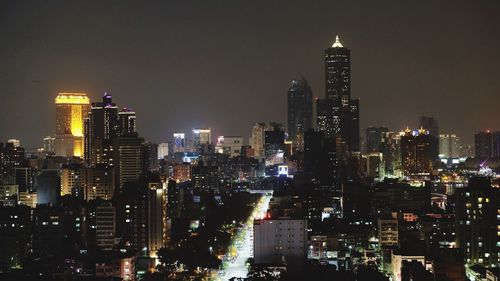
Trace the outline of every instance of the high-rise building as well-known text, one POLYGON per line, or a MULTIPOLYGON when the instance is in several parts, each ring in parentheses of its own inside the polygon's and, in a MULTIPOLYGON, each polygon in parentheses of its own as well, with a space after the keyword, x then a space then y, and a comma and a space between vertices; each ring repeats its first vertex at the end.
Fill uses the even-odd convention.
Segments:
POLYGON ((99 164, 114 165, 113 158, 113 150, 114 139, 119 135, 118 114, 118 108, 112 101, 112 96, 106 93, 105 93, 101 102, 92 103, 91 111, 90 112, 85 120, 85 158, 87 165, 93 166, 99 164))
POLYGON ((457 247, 464 249, 467 265, 480 264, 484 266, 494 266, 498 264, 500 257, 498 249, 500 242, 500 190, 491 186, 490 178, 471 178, 467 187, 463 188, 458 192, 457 197, 455 216, 457 228, 457 247))
POLYGON ((265 123, 259 122, 260 123, 255 123, 252 128, 252 132, 250 140, 250 144, 254 151, 254 154, 255 158, 263 158, 264 156, 264 137, 265 127, 266 127, 265 123))
POLYGON ((173 152, 176 153, 181 153, 185 152, 185 134, 183 133, 174 133, 173 136, 173 152))
POLYGON ((167 188, 166 183, 149 183, 148 188, 148 243, 149 241, 148 249, 152 256, 157 256, 158 250, 166 245, 167 241, 167 188))
POLYGON ((351 95, 351 89, 350 50, 342 45, 337 35, 336 40, 332 47, 325 50, 325 79, 326 99, 332 100, 341 101, 342 106, 348 106, 351 95))
POLYGON ((366 151, 367 153, 374 152, 383 152, 383 148, 382 145, 386 143, 385 142, 386 135, 389 131, 390 130, 386 127, 375 127, 369 126, 366 130, 366 151))
POLYGON ((429 135, 431 140, 431 151, 432 155, 435 155, 435 159, 432 160, 436 160, 439 154, 439 127, 437 119, 433 117, 425 116, 421 116, 419 119, 419 128, 423 128, 429 131, 429 135))
POLYGON ((25 149, 21 147, 15 147, 13 143, 0 143, 0 183, 4 182, 7 183, 15 183, 15 174, 16 168, 24 167, 25 159, 25 149))
POLYGON ((461 157, 460 146, 460 141, 458 137, 454 134, 440 134, 439 137, 439 153, 440 157, 447 158, 457 158, 461 157))
POLYGON ((84 119, 90 110, 90 106, 89 99, 85 93, 59 93, 55 99, 56 109, 56 125, 55 148, 55 153, 57 156, 70 157, 82 157, 84 152, 84 145, 83 141, 84 131, 84 119))
POLYGON ((61 196, 67 195, 71 195, 74 189, 83 189, 84 183, 84 169, 81 165, 74 165, 66 166, 61 169, 61 196))
POLYGON ((50 154, 55 153, 55 138, 51 136, 45 136, 43 140, 43 151, 50 154))
POLYGON ((205 144, 212 144, 211 133, 211 129, 209 128, 196 128, 192 130, 193 136, 193 146, 195 149, 199 146, 205 144))
POLYGON ((500 131, 492 132, 488 130, 484 132, 479 132, 474 135, 475 149, 475 157, 481 159, 496 158, 500 158, 500 131))
POLYGON ((288 265, 298 265, 306 259, 307 251, 307 221, 296 219, 286 219, 266 219, 254 221, 254 264, 281 265, 284 259, 288 265))
POLYGON ((118 177, 117 183, 120 191, 126 183, 131 183, 135 182, 145 175, 147 170, 146 148, 144 143, 144 139, 139 137, 137 133, 134 134, 121 136, 117 140, 116 146, 115 159, 118 159, 118 173, 117 177, 118 177))
POLYGON ((302 134, 309 129, 312 128, 312 112, 313 108, 312 101, 312 91, 306 79, 302 78, 301 80, 292 80, 291 84, 288 91, 288 134, 290 139, 295 140, 298 134, 302 134))
POLYGON ((136 114, 132 109, 128 108, 123 108, 118 114, 118 134, 120 135, 124 135, 136 133, 136 114))
POLYGON ((95 208, 95 226, 96 244, 99 249, 106 251, 111 251, 115 243, 116 225, 116 220, 115 207, 108 201, 99 201, 95 208))
POLYGON ((93 167, 86 168, 84 176, 84 196, 85 200, 93 200, 99 198, 106 200, 111 200, 113 197, 115 189, 115 168, 107 166, 103 164, 100 164, 93 167))
POLYGON ((266 161, 273 157, 275 157, 280 154, 282 159, 285 151, 285 133, 281 124, 272 123, 265 131, 264 134, 264 154, 266 158, 266 161))
POLYGON ((423 129, 413 131, 407 128, 406 130, 400 133, 401 137, 401 155, 403 172, 405 176, 416 175, 428 175, 432 173, 433 162, 434 158, 432 154, 432 139, 427 130, 423 129))
POLYGON ((159 145, 158 143, 158 148, 157 155, 159 160, 164 159, 169 154, 168 147, 169 147, 168 143, 160 143, 159 145))
POLYGON ((216 148, 216 152, 234 157, 238 156, 241 154, 241 150, 243 143, 243 137, 239 136, 219 136, 217 140, 218 140, 216 148))
MULTIPOLYGON (((336 41, 332 46, 325 51, 325 72, 326 96, 325 100, 317 99, 317 126, 318 130, 324 133, 326 138, 336 138, 346 145, 347 152, 359 152, 360 147, 359 128, 359 99, 351 99, 350 79, 350 50, 344 47, 340 42, 337 35, 336 41)), ((339 150, 339 155, 345 154, 339 150)))

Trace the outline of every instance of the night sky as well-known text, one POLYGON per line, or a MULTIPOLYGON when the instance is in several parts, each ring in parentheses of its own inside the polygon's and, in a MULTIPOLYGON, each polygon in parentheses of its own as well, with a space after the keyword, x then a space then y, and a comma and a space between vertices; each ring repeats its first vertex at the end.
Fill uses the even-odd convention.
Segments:
POLYGON ((54 99, 58 92, 87 92, 93 101, 97 101, 105 90, 112 95, 118 106, 132 107, 138 115, 138 132, 148 140, 159 142, 170 140, 173 131, 186 131, 198 126, 211 126, 214 135, 241 135, 248 138, 252 124, 257 121, 278 121, 286 124, 286 93, 291 79, 304 75, 310 82, 315 96, 324 97, 324 49, 331 45, 337 33, 344 45, 352 50, 352 96, 361 98, 361 124, 363 129, 369 125, 386 125, 393 130, 417 125, 417 118, 423 113, 434 116, 440 121, 440 132, 455 132, 469 144, 475 131, 489 128, 500 129, 500 1, 250 1, 0 1, 0 142, 17 137, 28 148, 41 146, 43 136, 55 134, 55 112, 54 99))

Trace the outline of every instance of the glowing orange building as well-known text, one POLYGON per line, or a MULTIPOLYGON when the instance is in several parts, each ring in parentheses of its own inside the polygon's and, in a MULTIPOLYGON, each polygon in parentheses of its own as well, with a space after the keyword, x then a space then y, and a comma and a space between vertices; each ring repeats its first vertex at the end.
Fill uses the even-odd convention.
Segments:
POLYGON ((56 156, 71 157, 75 156, 78 157, 83 157, 83 123, 85 118, 90 110, 90 103, 89 99, 85 93, 59 93, 55 99, 56 109, 56 127, 55 150, 56 156))

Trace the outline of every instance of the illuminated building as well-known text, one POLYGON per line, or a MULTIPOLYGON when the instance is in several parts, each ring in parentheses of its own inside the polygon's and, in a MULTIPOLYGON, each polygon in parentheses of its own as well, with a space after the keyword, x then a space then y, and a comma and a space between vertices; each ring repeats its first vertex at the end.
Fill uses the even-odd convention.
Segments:
POLYGON ((99 201, 95 207, 95 225, 96 245, 102 250, 107 251, 111 251, 115 245, 116 223, 116 219, 115 208, 110 202, 106 201, 99 201))
POLYGON ((256 123, 252 128, 252 132, 250 140, 250 144, 254 151, 254 157, 257 158, 263 158, 264 156, 264 141, 265 123, 256 123))
POLYGON ((181 163, 183 164, 174 164, 173 167, 173 171, 172 180, 173 180, 178 183, 189 181, 191 177, 191 165, 190 165, 186 163, 181 163))
POLYGON ((254 242, 253 247, 255 264, 278 265, 282 264, 284 258, 287 264, 298 265, 306 259, 307 255, 307 220, 282 218, 280 219, 269 219, 255 220, 253 225, 254 229, 254 242))
POLYGON ((185 134, 183 133, 174 133, 173 136, 173 152, 176 153, 181 153, 185 152, 185 134))
POLYGON ((77 189, 83 188, 84 176, 84 170, 82 166, 76 165, 73 165, 65 167, 61 170, 61 196, 67 195, 71 195, 74 188, 79 188, 77 189))
POLYGON ((481 159, 496 158, 500 158, 500 131, 492 132, 488 130, 484 132, 479 132, 474 135, 475 149, 475 157, 481 159))
POLYGON ((144 139, 139 137, 137 134, 138 133, 126 136, 122 136, 117 139, 117 144, 115 154, 115 159, 118 159, 118 183, 117 181, 120 191, 126 183, 131 183, 135 182, 145 175, 147 169, 146 148, 144 144, 144 139))
POLYGON ((168 143, 161 143, 157 145, 159 146, 158 147, 157 156, 159 160, 164 159, 169 154, 168 151, 168 143))
POLYGON ((432 139, 427 130, 423 129, 413 131, 407 128, 406 130, 400 133, 401 143, 401 155, 403 172, 405 176, 416 175, 428 175, 432 173, 433 161, 434 159, 432 153, 432 139))
POLYGON ((85 93, 59 93, 55 99, 56 109, 56 125, 55 148, 55 153, 57 156, 70 157, 82 157, 84 150, 83 138, 84 134, 84 119, 90 110, 90 104, 89 99, 85 93))
POLYGON ((99 164, 114 165, 113 156, 114 146, 113 148, 115 138, 119 135, 118 116, 118 108, 112 101, 112 96, 106 93, 105 93, 101 102, 92 103, 91 111, 90 112, 85 120, 85 158, 87 165, 92 166, 99 164))
POLYGON ((55 138, 51 136, 45 136, 43 140, 43 151, 47 153, 55 153, 55 138))
POLYGON ((288 134, 290 139, 295 140, 298 134, 302 134, 309 129, 312 128, 312 91, 307 81, 303 77, 302 80, 292 80, 291 84, 289 88, 287 97, 288 109, 288 134))
POLYGON ((159 249, 166 246, 167 240, 167 191, 166 184, 160 183, 149 183, 148 188, 148 227, 147 231, 148 235, 148 250, 151 256, 156 256, 159 249))
POLYGON ((136 113, 132 110, 128 108, 123 108, 118 114, 118 133, 119 135, 123 135, 132 134, 136 132, 136 113))
POLYGON ((345 158, 347 152, 359 152, 359 99, 351 99, 350 79, 350 50, 344 47, 340 42, 337 35, 335 43, 325 51, 325 91, 326 89, 325 99, 317 99, 317 125, 318 131, 323 132, 326 138, 339 138, 343 144, 344 142, 347 149, 341 149, 338 154, 345 158))
POLYGON ((14 147, 15 148, 20 147, 20 140, 16 139, 10 139, 6 142, 9 143, 11 143, 14 147))
POLYGON ((440 134, 439 137, 439 153, 440 157, 447 158, 457 158, 461 157, 460 152, 460 141, 458 137, 454 134, 440 134))
POLYGON ((209 128, 196 128, 192 130, 193 144, 193 150, 200 153, 203 150, 205 145, 209 145, 212 144, 211 135, 211 129, 209 128))
POLYGON ((35 208, 37 203, 37 193, 35 192, 24 192, 20 191, 19 194, 19 204, 25 205, 31 207, 31 208, 35 208))
POLYGON ((285 133, 281 125, 273 123, 264 133, 264 152, 266 159, 266 163, 270 161, 272 165, 273 164, 282 164, 285 148, 285 133), (282 159, 277 162, 271 160, 276 157, 282 159))
POLYGON ((332 47, 325 50, 325 79, 326 99, 341 101, 342 106, 348 106, 350 98, 350 94, 351 88, 350 84, 351 80, 350 69, 350 50, 341 44, 338 36, 336 36, 336 40, 332 47))
POLYGON ((398 245, 399 241, 398 234, 399 234, 398 227, 398 220, 396 219, 380 219, 379 217, 378 222, 378 234, 379 246, 382 247, 393 246, 398 245))
POLYGON ((500 190, 491 187, 491 183, 489 178, 470 178, 468 186, 457 191, 457 197, 455 217, 458 230, 457 241, 457 246, 465 250, 466 262, 471 265, 478 264, 485 266, 496 266, 500 261, 500 255, 498 249, 500 245, 500 190))
POLYGON ((106 200, 111 200, 113 197, 115 189, 115 176, 114 169, 103 164, 100 164, 93 167, 87 168, 85 169, 84 180, 84 196, 85 200, 93 200, 99 198, 106 200))
POLYGON ((234 157, 238 156, 241 154, 241 150, 243 143, 243 137, 239 136, 219 136, 217 140, 218 140, 216 148, 216 152, 234 157))

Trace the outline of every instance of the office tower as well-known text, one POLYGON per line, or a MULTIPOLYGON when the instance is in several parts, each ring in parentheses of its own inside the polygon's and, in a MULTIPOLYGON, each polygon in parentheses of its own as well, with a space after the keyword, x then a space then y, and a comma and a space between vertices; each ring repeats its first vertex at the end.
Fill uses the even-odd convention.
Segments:
POLYGON ((193 146, 196 150, 200 145, 207 144, 212 144, 211 135, 211 129, 209 128, 196 128, 192 130, 193 136, 193 146))
POLYGON ((362 157, 366 157, 366 176, 372 178, 376 181, 380 181, 384 179, 385 175, 385 166, 382 153, 378 152, 372 152, 362 157))
POLYGON ((168 148, 169 147, 168 143, 161 143, 159 144, 158 145, 158 150, 157 152, 158 160, 161 160, 168 156, 169 153, 168 148))
POLYGON ((56 207, 59 202, 60 197, 61 193, 61 179, 58 170, 43 170, 37 177, 36 183, 37 197, 37 204, 48 204, 56 207))
POLYGON ((219 136, 217 140, 216 152, 219 153, 227 155, 231 157, 233 157, 240 156, 243 143, 243 137, 239 136, 219 136))
POLYGON ((167 192, 166 183, 164 184, 159 182, 157 183, 148 183, 148 226, 147 230, 148 234, 148 250, 152 256, 156 256, 159 249, 166 246, 167 238, 167 192))
POLYGON ((254 150, 254 154, 255 158, 259 159, 264 157, 264 141, 265 123, 264 123, 258 122, 260 123, 255 123, 252 128, 252 132, 250 142, 250 144, 254 150))
POLYGON ((10 139, 6 142, 11 144, 15 147, 13 148, 16 148, 20 147, 20 140, 16 139, 10 139))
POLYGON ((287 97, 288 109, 288 135, 290 139, 295 140, 298 134, 302 134, 309 129, 312 128, 312 91, 306 79, 302 78, 301 80, 292 80, 291 84, 289 88, 287 97))
POLYGON ((65 166, 61 169, 61 196, 67 195, 71 195, 74 189, 79 189, 83 188, 84 184, 84 169, 81 165, 74 164, 65 166))
POLYGON ((402 176, 401 157, 401 136, 399 133, 391 132, 387 132, 385 137, 386 143, 385 142, 383 153, 385 165, 385 172, 386 174, 398 177, 402 176))
POLYGON ((419 119, 419 128, 422 128, 428 130, 429 132, 430 137, 431 141, 431 154, 434 156, 433 161, 438 159, 439 151, 439 128, 437 119, 433 117, 425 116, 421 116, 419 119))
POLYGON ((466 260, 468 265, 479 264, 485 266, 497 265, 500 258, 498 247, 500 244, 500 192, 497 188, 493 188, 489 178, 471 178, 467 187, 457 191, 456 213, 457 237, 457 246, 465 250, 466 260))
POLYGON ((475 157, 481 159, 500 158, 500 131, 492 132, 488 130, 484 132, 479 132, 474 135, 475 149, 475 157))
POLYGON ((82 157, 84 152, 84 145, 83 141, 84 131, 84 119, 90 110, 90 106, 89 99, 85 93, 59 93, 55 99, 56 109, 56 125, 55 148, 55 153, 57 156, 70 157, 82 157))
POLYGON ((374 152, 383 152, 383 146, 385 142, 386 135, 389 131, 387 127, 375 127, 369 126, 366 130, 366 151, 367 153, 374 152))
POLYGON ((280 265, 285 261, 287 265, 301 265, 306 258, 307 250, 307 221, 299 219, 284 219, 269 219, 255 220, 253 225, 254 229, 254 242, 253 247, 255 264, 280 265))
POLYGON ((106 200, 110 200, 113 198, 116 184, 115 183, 115 171, 113 167, 110 167, 103 164, 100 164, 93 167, 89 167, 85 169, 84 180, 84 197, 86 201, 93 200, 100 198, 106 200))
POLYGON ((172 180, 178 183, 189 181, 191 177, 191 165, 187 163, 182 163, 180 164, 173 164, 172 169, 172 180))
POLYGON ((158 151, 158 145, 150 142, 149 142, 145 144, 146 154, 147 169, 152 172, 157 171, 159 171, 160 165, 159 166, 158 151))
POLYGON ((332 46, 325 51, 325 81, 326 99, 317 99, 317 125, 318 131, 324 132, 326 138, 337 138, 342 145, 347 149, 339 149, 338 154, 343 160, 352 152, 359 152, 359 99, 351 99, 350 78, 350 50, 344 47, 340 42, 337 35, 336 41, 332 46))
POLYGON ((106 201, 99 201, 95 207, 95 224, 96 246, 101 250, 107 251, 111 251, 115 243, 116 225, 116 219, 115 208, 110 202, 106 201))
POLYGON ((106 93, 105 93, 102 99, 102 102, 97 102, 93 103, 90 112, 85 120, 85 158, 87 165, 92 166, 99 164, 114 165, 113 150, 114 139, 119 135, 118 112, 118 108, 112 101, 112 96, 106 93))
POLYGON ((136 114, 132 109, 128 108, 123 108, 118 114, 118 135, 124 135, 136 133, 136 114))
POLYGON ((45 136, 43 140, 43 148, 44 152, 51 154, 55 153, 55 138, 51 136, 45 136))
MULTIPOLYGON (((269 127, 265 129, 264 136, 264 154, 267 160, 273 157, 277 156, 282 158, 285 150, 285 144, 284 146, 285 137, 285 133, 281 124, 271 123, 269 127)), ((274 163, 277 164, 279 163, 274 163)))
POLYGON ((173 136, 173 152, 176 153, 181 153, 185 152, 185 134, 183 133, 174 133, 173 136))
POLYGON ((350 69, 350 50, 346 48, 341 44, 338 36, 336 36, 336 40, 332 47, 325 50, 325 79, 326 99, 332 100, 341 101, 342 106, 348 106, 351 94, 350 92, 351 88, 350 84, 351 80, 350 69))
POLYGON ((429 135, 436 137, 439 137, 439 127, 437 119, 436 119, 433 117, 425 116, 421 116, 419 119, 419 128, 423 128, 428 130, 429 131, 429 135))
POLYGON ((146 148, 144 144, 144 139, 139 137, 137 133, 129 135, 122 136, 117 139, 115 155, 115 159, 118 159, 118 163, 117 168, 118 168, 117 183, 120 191, 126 183, 131 183, 135 182, 145 175, 147 169, 146 148))
POLYGON ((15 147, 13 143, 0 143, 0 183, 4 182, 7 183, 15 183, 15 174, 16 168, 19 168, 25 165, 25 152, 24 148, 20 147, 15 147))
POLYGON ((401 155, 403 172, 405 176, 416 175, 428 175, 432 173, 433 161, 434 159, 432 153, 432 136, 429 135, 429 131, 422 129, 413 131, 407 128, 404 132, 401 132, 401 155))
POLYGON ((440 157, 447 158, 457 158, 461 157, 460 147, 460 141, 458 137, 454 134, 440 134, 439 137, 439 153, 440 157))

